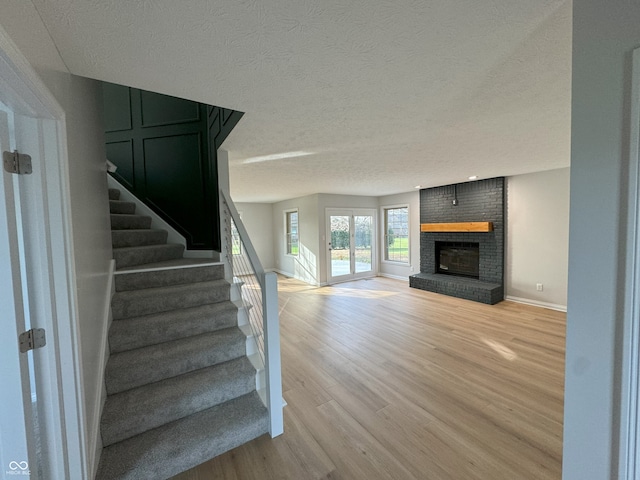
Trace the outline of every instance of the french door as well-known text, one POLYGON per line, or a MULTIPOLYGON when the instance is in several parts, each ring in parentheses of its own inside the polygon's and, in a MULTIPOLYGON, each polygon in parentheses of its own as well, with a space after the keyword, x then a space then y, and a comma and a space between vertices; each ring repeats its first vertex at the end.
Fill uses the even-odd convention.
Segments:
POLYGON ((327 282, 333 283, 371 276, 375 273, 376 246, 375 242, 376 220, 376 211, 371 209, 327 209, 326 214, 327 223, 328 265, 327 282))

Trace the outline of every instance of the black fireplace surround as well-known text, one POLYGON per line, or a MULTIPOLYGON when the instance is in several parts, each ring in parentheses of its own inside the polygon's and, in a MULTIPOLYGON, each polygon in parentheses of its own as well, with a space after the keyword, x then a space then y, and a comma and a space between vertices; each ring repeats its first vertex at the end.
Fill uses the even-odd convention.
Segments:
POLYGON ((451 275, 455 275, 479 279, 479 244, 472 242, 447 242, 435 241, 436 251, 436 257, 437 273, 451 275))
POLYGON ((416 288, 489 304, 496 304, 504 299, 504 236, 505 200, 504 177, 496 178, 420 190, 420 223, 491 222, 494 230, 487 232, 420 232, 420 273, 410 276, 410 286, 416 288), (466 265, 462 267, 462 271, 452 272, 451 267, 457 268, 461 266, 460 252, 470 244, 477 245, 477 272, 466 265), (443 242, 458 246, 455 253, 448 249, 444 265, 441 256, 443 242))

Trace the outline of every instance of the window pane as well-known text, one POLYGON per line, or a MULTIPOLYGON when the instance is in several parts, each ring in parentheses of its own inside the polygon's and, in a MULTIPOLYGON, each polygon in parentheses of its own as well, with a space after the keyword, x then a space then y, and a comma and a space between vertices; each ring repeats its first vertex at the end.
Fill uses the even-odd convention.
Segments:
POLYGON ((299 249, 298 226, 298 211, 293 211, 291 212, 286 212, 286 253, 292 255, 298 255, 299 249))
POLYGON ((385 254, 385 260, 404 263, 409 263, 409 240, 408 207, 402 207, 398 208, 392 208, 384 209, 385 225, 385 240, 384 244, 385 254))

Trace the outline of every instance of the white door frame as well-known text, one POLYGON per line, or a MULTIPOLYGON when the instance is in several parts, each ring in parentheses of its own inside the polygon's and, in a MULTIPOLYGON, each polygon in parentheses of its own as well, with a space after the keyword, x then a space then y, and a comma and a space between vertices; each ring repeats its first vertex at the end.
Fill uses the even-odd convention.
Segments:
POLYGON ((620 426, 619 479, 635 480, 640 477, 640 405, 638 400, 640 395, 640 48, 634 50, 633 55, 630 132, 628 203, 626 260, 628 265, 625 282, 625 305, 622 338, 623 344, 621 378, 620 426))
MULTIPOLYGON (((52 468, 47 478, 88 478, 85 423, 80 356, 80 342, 78 329, 75 266, 71 226, 71 219, 65 112, 2 27, 0 25, 0 100, 12 109, 15 115, 25 120, 24 125, 30 125, 40 147, 39 158, 44 187, 38 203, 45 206, 41 212, 39 229, 47 234, 37 244, 41 261, 38 265, 42 278, 39 301, 44 304, 51 317, 47 319, 47 347, 43 348, 41 357, 49 380, 43 393, 48 410, 47 417, 40 422, 47 422, 45 442, 49 445, 48 464, 52 468)), ((8 259, 0 259, 0 268, 7 268, 8 259)))
POLYGON ((378 235, 377 230, 377 209, 373 208, 367 208, 329 207, 325 209, 325 229, 327 241, 325 246, 327 253, 327 284, 331 284, 376 276, 377 272, 377 239, 378 235), (331 240, 331 232, 330 215, 359 216, 366 216, 371 215, 373 220, 372 231, 372 257, 371 270, 366 272, 343 275, 336 277, 332 276, 332 263, 330 246, 331 240))

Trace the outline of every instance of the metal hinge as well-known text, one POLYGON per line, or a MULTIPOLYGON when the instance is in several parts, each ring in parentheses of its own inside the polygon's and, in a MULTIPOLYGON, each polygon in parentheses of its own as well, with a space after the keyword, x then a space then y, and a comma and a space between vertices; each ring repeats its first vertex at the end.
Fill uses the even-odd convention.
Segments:
POLYGON ((3 151, 3 162, 5 171, 15 174, 32 174, 32 164, 31 157, 26 154, 21 154, 16 149, 14 152, 3 151))
POLYGON ((20 352, 24 353, 28 351, 43 347, 46 345, 46 341, 45 330, 36 328, 27 331, 23 333, 19 336, 19 340, 20 352))

